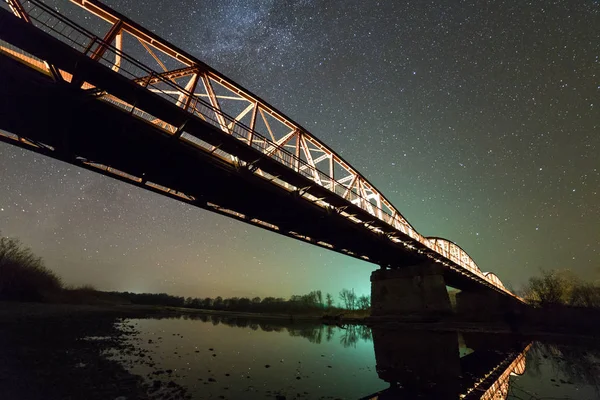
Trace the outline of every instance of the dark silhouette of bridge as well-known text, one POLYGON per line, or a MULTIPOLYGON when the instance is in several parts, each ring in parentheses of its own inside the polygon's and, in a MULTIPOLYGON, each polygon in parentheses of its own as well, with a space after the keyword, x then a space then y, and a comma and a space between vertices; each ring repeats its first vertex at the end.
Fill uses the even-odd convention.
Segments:
POLYGON ((0 117, 2 140, 238 220, 382 266, 372 274, 373 314, 378 315, 427 311, 447 311, 450 306, 446 285, 462 290, 458 303, 465 309, 491 310, 522 302, 504 286, 495 274, 482 271, 462 248, 447 239, 422 236, 368 180, 324 143, 282 113, 228 78, 122 15, 95 0, 64 0, 73 10, 61 14, 38 0, 6 0, 0 9, 0 82, 2 89, 0 117), (106 28, 100 36, 91 32, 92 25, 106 28), (74 16, 83 14, 87 16, 79 26, 74 16))

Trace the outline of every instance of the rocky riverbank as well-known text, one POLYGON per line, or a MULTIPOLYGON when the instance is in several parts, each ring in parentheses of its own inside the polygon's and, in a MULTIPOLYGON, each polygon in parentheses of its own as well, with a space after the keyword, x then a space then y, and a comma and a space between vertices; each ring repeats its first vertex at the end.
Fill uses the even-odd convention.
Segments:
POLYGON ((151 383, 141 377, 131 374, 118 362, 107 358, 107 351, 123 355, 138 354, 137 362, 151 363, 151 359, 146 361, 138 348, 126 343, 125 338, 135 332, 131 325, 117 324, 122 318, 139 316, 152 310, 110 307, 4 303, 0 305, 0 390, 4 399, 80 399, 94 400, 117 399, 121 400, 130 399, 186 398, 185 390, 169 381, 168 375, 161 380, 151 383))

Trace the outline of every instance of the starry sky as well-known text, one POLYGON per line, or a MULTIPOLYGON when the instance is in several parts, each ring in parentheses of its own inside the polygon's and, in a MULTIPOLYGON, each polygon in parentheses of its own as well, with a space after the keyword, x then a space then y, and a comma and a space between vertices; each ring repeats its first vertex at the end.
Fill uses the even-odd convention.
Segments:
MULTIPOLYGON (((423 235, 449 238, 465 249, 484 271, 493 271, 507 284, 517 289, 541 269, 570 268, 586 280, 600 279, 600 1, 596 0, 464 0, 414 1, 239 0, 109 1, 105 3, 195 56, 275 106, 324 141, 369 179, 423 235)), ((376 266, 250 226, 0 142, 0 232, 20 238, 70 284, 93 283, 98 289, 163 292, 187 296, 285 296, 317 289, 336 294, 341 288, 353 288, 360 294, 369 292, 369 274, 376 266)), ((65 1, 48 2, 62 7, 65 1)))

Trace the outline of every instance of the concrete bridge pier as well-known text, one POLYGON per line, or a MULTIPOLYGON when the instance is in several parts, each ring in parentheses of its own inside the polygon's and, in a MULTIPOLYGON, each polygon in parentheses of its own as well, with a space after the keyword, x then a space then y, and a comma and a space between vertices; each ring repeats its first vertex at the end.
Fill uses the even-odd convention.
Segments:
POLYGON ((375 271, 371 274, 371 292, 372 316, 431 316, 442 315, 451 313, 452 309, 441 267, 434 264, 422 264, 396 269, 387 269, 383 268, 375 271))

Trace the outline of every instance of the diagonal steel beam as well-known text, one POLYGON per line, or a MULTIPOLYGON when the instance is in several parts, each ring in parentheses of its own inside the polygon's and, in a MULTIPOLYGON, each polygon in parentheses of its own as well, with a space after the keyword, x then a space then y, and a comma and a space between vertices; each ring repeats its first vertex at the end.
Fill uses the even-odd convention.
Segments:
POLYGON ((141 39, 137 36, 136 38, 159 65, 165 72, 169 70, 168 69, 165 65, 146 43, 146 42, 141 39))
POLYGON ((162 80, 168 80, 172 81, 176 79, 192 75, 198 72, 198 66, 192 66, 190 67, 185 67, 178 69, 163 72, 159 74, 148 75, 146 76, 134 79, 134 82, 139 83, 143 83, 146 85, 154 84, 162 80))
POLYGON ((355 183, 358 178, 358 175, 354 175, 351 182, 347 188, 346 186, 346 189, 342 197, 345 199, 347 199, 347 197, 355 183))
POLYGON ((274 142, 276 143, 268 148, 267 147, 266 154, 267 156, 271 156, 273 154, 278 150, 279 150, 298 134, 298 131, 292 131, 286 135, 278 141, 274 142))
POLYGON ((196 72, 192 77, 184 89, 185 89, 185 92, 181 92, 178 99, 177 105, 182 107, 185 111, 188 109, 192 100, 194 96, 193 94, 197 85, 199 76, 196 72))
MULTIPOLYGON (((327 153, 324 154, 314 159, 313 161, 315 165, 324 160, 330 157, 331 155, 327 153)), ((302 170, 303 170, 309 167, 307 166, 303 166, 299 169, 302 170)))
POLYGON ((202 74, 201 77, 207 93, 209 95, 209 99, 211 104, 215 110, 217 121, 223 131, 230 134, 231 133, 227 126, 227 125, 223 116, 222 111, 217 98, 213 89, 210 79, 207 74, 202 74))
POLYGON ((299 135, 299 139, 301 140, 303 149, 308 163, 312 168, 314 179, 319 185, 323 186, 323 184, 321 180, 315 163, 310 152, 310 149, 304 137, 304 135, 299 135))
POLYGON ((94 60, 100 60, 108 48, 110 44, 114 40, 115 40, 117 36, 121 31, 123 24, 122 20, 117 20, 112 26, 103 39, 103 40, 99 45, 94 51, 90 57, 94 60))
POLYGON ((246 114, 252 110, 255 105, 252 103, 251 103, 241 112, 235 117, 233 121, 228 124, 228 129, 230 130, 233 128, 234 124, 238 123, 246 114))

